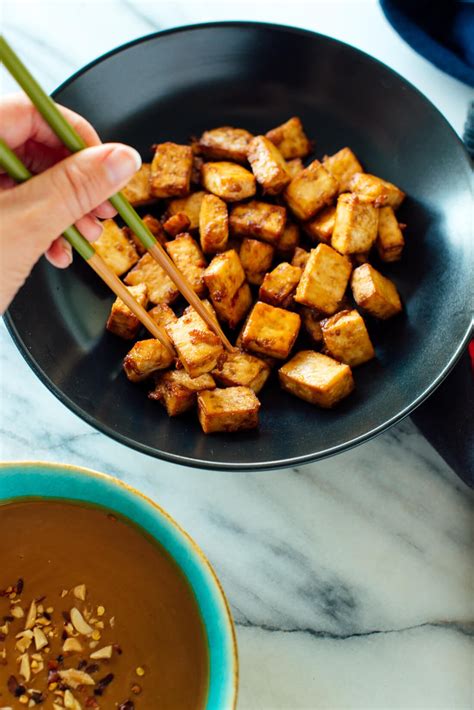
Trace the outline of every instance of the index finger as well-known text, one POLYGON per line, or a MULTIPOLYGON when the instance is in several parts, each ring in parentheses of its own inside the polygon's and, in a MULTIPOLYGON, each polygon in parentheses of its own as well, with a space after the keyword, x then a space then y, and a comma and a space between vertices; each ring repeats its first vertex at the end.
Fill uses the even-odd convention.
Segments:
MULTIPOLYGON (((10 148, 14 150, 25 143, 29 138, 49 147, 60 147, 62 143, 26 95, 22 93, 7 95, 0 102, 0 114, 1 136, 10 148)), ((85 118, 67 108, 57 104, 60 111, 89 146, 98 145, 101 141, 96 131, 85 118)))

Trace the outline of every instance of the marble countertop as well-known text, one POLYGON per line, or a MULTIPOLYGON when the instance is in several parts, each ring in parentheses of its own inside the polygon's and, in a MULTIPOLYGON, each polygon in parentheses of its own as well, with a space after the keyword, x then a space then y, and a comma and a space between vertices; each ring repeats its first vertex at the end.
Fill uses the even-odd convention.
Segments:
MULTIPOLYGON (((225 587, 236 621, 241 663, 240 710, 413 709, 470 710, 473 700, 474 618, 472 581, 473 496, 445 464, 408 419, 367 444, 337 457, 297 469, 251 474, 198 471, 155 460, 127 449, 97 432, 63 407, 32 373, 15 348, 2 323, 0 330, 0 457, 4 460, 39 459, 84 465, 119 476, 157 500, 189 531, 211 560, 225 587)), ((190 0, 151 2, 135 0, 100 1, 2 0, 3 29, 49 91, 78 68, 105 51, 141 35, 180 24, 221 19, 269 20, 313 29, 356 45, 395 68, 425 93, 461 134, 470 95, 468 88, 434 68, 402 42, 386 22, 375 0, 272 0, 242 0, 236 3, 190 0)), ((13 90, 15 86, 2 74, 2 92, 13 90)))

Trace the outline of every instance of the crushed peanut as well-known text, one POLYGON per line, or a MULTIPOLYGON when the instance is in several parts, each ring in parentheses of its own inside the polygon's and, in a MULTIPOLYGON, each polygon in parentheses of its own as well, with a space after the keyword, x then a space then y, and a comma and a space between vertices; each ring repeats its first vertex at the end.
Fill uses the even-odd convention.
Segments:
POLYGON ((86 585, 84 584, 80 584, 73 588, 73 593, 74 597, 82 601, 85 601, 86 597, 86 585))
POLYGON ((79 633, 87 636, 92 634, 93 630, 91 626, 86 622, 83 616, 79 610, 75 607, 73 607, 70 612, 71 621, 74 627, 79 633))

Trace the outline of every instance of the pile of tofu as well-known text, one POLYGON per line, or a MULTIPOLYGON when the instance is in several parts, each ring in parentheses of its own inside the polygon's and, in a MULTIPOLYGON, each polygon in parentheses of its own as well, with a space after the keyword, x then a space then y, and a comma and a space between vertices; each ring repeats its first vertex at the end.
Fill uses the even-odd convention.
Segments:
MULTIPOLYGON (((364 171, 357 157, 348 146, 321 160, 307 158, 314 149, 297 116, 262 135, 253 135, 242 128, 222 127, 209 130, 188 146, 169 142, 155 144, 152 163, 145 163, 123 191, 133 206, 151 206, 152 214, 144 214, 145 223, 213 314, 230 333, 236 333, 234 354, 225 352, 220 340, 191 307, 184 308, 178 289, 155 260, 145 251, 131 230, 107 219, 95 248, 159 325, 167 331, 177 353, 174 359, 156 338, 136 341, 124 359, 124 372, 131 382, 151 381, 150 399, 161 402, 171 418, 195 408, 204 433, 257 428, 260 404, 257 396, 275 369, 282 389, 322 409, 333 407, 354 390, 353 369, 376 357, 366 320, 392 318, 403 309, 396 285, 368 261, 375 255, 377 266, 400 259, 404 248, 403 227, 395 213, 406 195, 394 184, 364 171)), ((119 298, 112 307, 106 326, 109 332, 127 340, 137 340, 140 323, 119 298)))

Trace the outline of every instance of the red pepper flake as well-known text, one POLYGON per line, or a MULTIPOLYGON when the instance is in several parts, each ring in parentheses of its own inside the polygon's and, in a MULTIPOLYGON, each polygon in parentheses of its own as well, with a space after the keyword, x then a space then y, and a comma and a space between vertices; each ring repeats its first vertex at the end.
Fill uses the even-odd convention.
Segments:
POLYGON ((97 686, 95 690, 94 691, 94 695, 98 696, 102 695, 107 686, 112 682, 114 678, 114 674, 113 673, 109 673, 103 678, 98 681, 97 682, 97 686))
POLYGON ((15 590, 16 594, 20 595, 22 592, 24 588, 24 582, 23 578, 19 578, 16 583, 15 588, 15 590))
POLYGON ((118 707, 118 710, 134 710, 135 706, 132 700, 127 700, 118 707))
POLYGON ((90 675, 98 671, 99 670, 99 666, 97 663, 94 663, 90 664, 86 667, 85 672, 89 674, 90 675))

